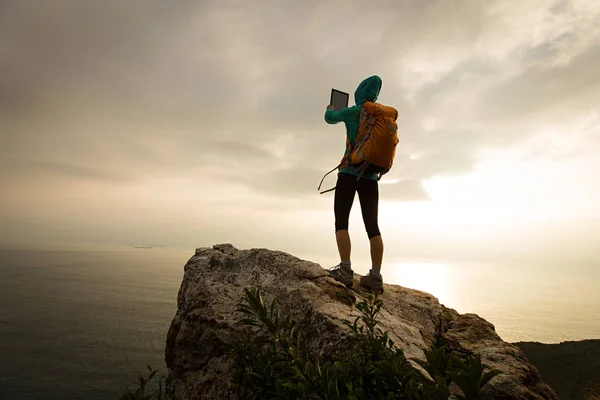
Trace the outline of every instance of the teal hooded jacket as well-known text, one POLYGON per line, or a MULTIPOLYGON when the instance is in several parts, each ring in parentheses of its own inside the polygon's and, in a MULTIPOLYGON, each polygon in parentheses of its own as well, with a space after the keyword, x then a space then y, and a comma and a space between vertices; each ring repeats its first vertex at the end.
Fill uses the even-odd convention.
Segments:
MULTIPOLYGON (((360 83, 354 94, 355 103, 356 105, 335 111, 330 109, 326 110, 324 118, 328 124, 336 124, 340 122, 344 122, 347 136, 353 146, 354 145, 358 134, 361 107, 366 101, 375 102, 379 95, 382 84, 381 78, 376 75, 367 78, 360 83)), ((350 166, 347 168, 342 168, 339 173, 345 172, 358 177, 355 167, 350 166)), ((372 174, 363 174, 362 178, 377 180, 378 174, 374 173, 372 174)), ((346 147, 344 155, 348 154, 348 148, 346 147)))

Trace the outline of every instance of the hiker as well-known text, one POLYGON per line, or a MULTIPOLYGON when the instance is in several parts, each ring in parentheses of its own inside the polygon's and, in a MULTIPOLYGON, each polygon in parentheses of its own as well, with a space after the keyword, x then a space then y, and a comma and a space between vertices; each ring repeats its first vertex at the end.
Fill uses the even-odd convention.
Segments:
MULTIPOLYGON (((330 274, 333 278, 349 287, 353 286, 353 272, 350 259, 351 247, 351 242, 348 229, 350 212, 357 192, 359 199, 363 220, 370 243, 370 252, 372 265, 368 274, 361 277, 359 282, 360 286, 368 290, 383 292, 383 278, 381 274, 381 268, 384 248, 381 234, 378 225, 378 206, 379 198, 378 181, 381 176, 379 172, 359 171, 355 165, 340 164, 334 198, 335 232, 337 245, 341 263, 330 269, 330 274)), ((347 136, 344 157, 348 156, 351 149, 355 144, 358 134, 362 107, 365 102, 375 102, 379 95, 382 84, 381 77, 374 75, 362 81, 356 90, 354 96, 356 105, 335 111, 331 105, 327 106, 324 118, 328 124, 336 124, 344 121, 347 136)), ((387 110, 393 110, 390 115, 395 112, 394 122, 388 122, 388 130, 393 125, 397 131, 395 120, 398 112, 391 108, 387 110)))

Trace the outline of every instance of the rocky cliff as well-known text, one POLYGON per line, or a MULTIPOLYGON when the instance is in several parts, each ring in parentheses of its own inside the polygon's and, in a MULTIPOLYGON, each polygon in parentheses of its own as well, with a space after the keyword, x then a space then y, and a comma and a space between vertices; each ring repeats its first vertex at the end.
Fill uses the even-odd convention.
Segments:
MULTIPOLYGON (((359 290, 349 290, 331 278, 319 264, 300 259, 284 252, 265 249, 238 250, 230 244, 221 244, 211 247, 199 248, 184 267, 184 277, 178 294, 177 309, 168 333, 165 354, 168 370, 166 386, 168 399, 236 399, 236 393, 231 383, 232 363, 226 353, 241 328, 236 322, 239 318, 236 308, 243 295, 244 288, 258 287, 268 300, 276 299, 281 308, 292 313, 303 329, 308 348, 313 350, 330 348, 343 340, 350 331, 343 321, 353 321, 358 314, 353 304, 366 294, 359 290)), ((513 400, 558 399, 550 387, 541 381, 539 373, 518 347, 503 341, 496 333, 492 324, 474 314, 461 314, 440 304, 436 298, 429 294, 395 285, 385 285, 385 293, 379 297, 383 300, 383 310, 379 319, 383 329, 388 330, 392 339, 404 352, 406 356, 424 359, 424 353, 441 335, 451 349, 463 354, 480 354, 483 364, 503 371, 488 383, 484 391, 493 399, 513 400)))

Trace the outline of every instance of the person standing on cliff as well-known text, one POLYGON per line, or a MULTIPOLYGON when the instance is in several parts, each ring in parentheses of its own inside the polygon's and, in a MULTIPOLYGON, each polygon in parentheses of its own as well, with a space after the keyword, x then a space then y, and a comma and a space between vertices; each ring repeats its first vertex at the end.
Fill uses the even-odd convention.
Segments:
MULTIPOLYGON (((334 202, 335 228, 336 240, 341 263, 330 269, 330 274, 333 278, 349 287, 353 285, 353 272, 350 259, 351 249, 351 242, 348 229, 350 212, 357 192, 358 194, 363 220, 370 243, 370 252, 372 265, 368 274, 360 278, 359 285, 368 290, 383 292, 383 278, 381 274, 381 268, 383 256, 383 242, 378 225, 378 207, 379 197, 378 182, 379 178, 378 173, 360 173, 354 166, 350 165, 339 170, 335 189, 334 202)), ((361 107, 366 101, 375 102, 379 95, 382 84, 381 78, 375 74, 360 83, 354 94, 356 105, 335 111, 331 105, 327 106, 324 118, 328 124, 336 124, 344 121, 347 137, 353 147, 359 130, 361 107)), ((350 150, 346 148, 346 154, 350 150)))

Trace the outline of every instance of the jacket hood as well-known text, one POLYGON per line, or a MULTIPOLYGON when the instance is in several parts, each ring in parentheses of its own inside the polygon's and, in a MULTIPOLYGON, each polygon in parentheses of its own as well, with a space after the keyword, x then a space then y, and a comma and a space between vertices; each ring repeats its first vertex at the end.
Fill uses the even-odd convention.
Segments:
POLYGON ((376 101, 380 92, 382 84, 382 81, 380 77, 376 75, 367 78, 360 83, 354 94, 356 105, 360 106, 367 101, 374 102, 376 101))

